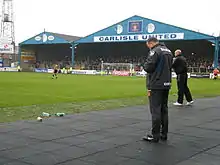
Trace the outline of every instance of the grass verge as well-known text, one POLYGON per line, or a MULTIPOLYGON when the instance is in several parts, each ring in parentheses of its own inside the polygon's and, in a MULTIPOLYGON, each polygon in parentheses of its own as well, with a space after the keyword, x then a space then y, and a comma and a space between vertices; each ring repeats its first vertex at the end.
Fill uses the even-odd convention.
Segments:
MULTIPOLYGON (((2 95, 0 95, 0 122, 9 122, 18 120, 35 119, 43 112, 53 113, 62 112, 70 114, 98 110, 113 109, 123 107, 147 104, 147 99, 145 95, 146 88, 145 87, 145 78, 128 77, 94 76, 60 75, 57 80, 52 80, 50 74, 24 73, 5 73, 0 73, 1 78, 0 81, 0 88, 2 95)), ((190 79, 189 84, 194 98, 212 97, 220 95, 220 81, 215 81, 207 79, 190 79)), ((174 80, 172 89, 170 93, 170 101, 174 101, 177 96, 173 96, 176 92, 176 85, 174 80)))

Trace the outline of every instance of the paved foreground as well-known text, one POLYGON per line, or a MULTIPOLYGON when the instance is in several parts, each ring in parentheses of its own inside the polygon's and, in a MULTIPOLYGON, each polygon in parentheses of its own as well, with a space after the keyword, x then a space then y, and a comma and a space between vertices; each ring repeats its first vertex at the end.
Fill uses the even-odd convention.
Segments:
POLYGON ((52 118, 45 120, 41 123, 34 121, 27 121, 5 124, 0 124, 0 165, 54 165, 58 164, 63 165, 197 165, 220 165, 220 98, 214 99, 209 99, 197 100, 194 106, 188 107, 170 107, 170 132, 168 142, 161 142, 158 144, 151 144, 141 141, 141 137, 149 130, 151 125, 149 112, 147 107, 142 106, 130 108, 125 108, 117 110, 95 112, 66 116, 62 118, 52 118))

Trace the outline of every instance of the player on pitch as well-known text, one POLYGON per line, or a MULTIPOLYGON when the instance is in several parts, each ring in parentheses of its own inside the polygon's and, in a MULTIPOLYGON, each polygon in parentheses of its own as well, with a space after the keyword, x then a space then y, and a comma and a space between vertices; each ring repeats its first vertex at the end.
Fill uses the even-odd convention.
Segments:
POLYGON ((159 139, 163 140, 167 140, 168 128, 168 101, 169 91, 171 87, 172 68, 172 64, 173 56, 171 51, 163 44, 158 42, 157 38, 149 38, 146 43, 147 46, 150 50, 149 54, 146 60, 144 67, 144 69, 147 73, 147 85, 149 101, 150 106, 150 110, 152 117, 152 132, 143 137, 143 140, 156 143, 159 142, 159 139))
POLYGON ((213 71, 214 79, 215 81, 218 77, 219 71, 216 67, 213 71))
POLYGON ((58 65, 55 65, 54 68, 54 73, 53 71, 52 79, 56 79, 55 78, 57 79, 58 78, 57 73, 58 75, 58 68, 59 70, 58 65))

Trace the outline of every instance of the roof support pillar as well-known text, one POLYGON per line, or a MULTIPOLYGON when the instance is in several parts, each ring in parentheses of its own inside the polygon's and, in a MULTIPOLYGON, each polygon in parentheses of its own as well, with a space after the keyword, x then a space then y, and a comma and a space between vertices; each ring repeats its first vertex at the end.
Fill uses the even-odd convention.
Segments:
POLYGON ((79 44, 77 44, 73 42, 71 45, 73 46, 71 46, 72 48, 72 66, 74 67, 75 62, 75 58, 77 46, 79 44))
POLYGON ((219 45, 220 41, 219 40, 220 38, 218 37, 216 37, 215 42, 215 48, 214 61, 214 68, 217 68, 219 65, 219 45))
POLYGON ((19 43, 18 52, 18 62, 20 66, 21 64, 21 45, 19 43))

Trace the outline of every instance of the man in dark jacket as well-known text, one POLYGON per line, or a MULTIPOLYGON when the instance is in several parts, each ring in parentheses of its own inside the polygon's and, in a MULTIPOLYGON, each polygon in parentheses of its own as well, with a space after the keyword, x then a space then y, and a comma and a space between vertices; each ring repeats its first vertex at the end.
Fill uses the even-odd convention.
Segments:
POLYGON ((175 53, 175 58, 172 66, 174 70, 177 75, 177 80, 178 94, 178 98, 176 103, 173 104, 179 106, 183 105, 183 100, 185 94, 185 96, 187 101, 187 105, 189 105, 193 104, 193 101, 190 90, 189 89, 187 83, 188 78, 187 71, 187 64, 186 59, 182 54, 181 50, 176 50, 175 53))
POLYGON ((171 87, 172 65, 172 60, 173 56, 170 50, 163 44, 159 43, 159 41, 155 38, 149 38, 146 44, 150 51, 146 61, 144 65, 144 69, 147 73, 147 85, 149 101, 150 106, 150 110, 152 117, 152 130, 151 135, 147 135, 143 137, 143 141, 144 140, 157 143, 161 137, 161 140, 167 140, 168 126, 168 99, 169 91, 171 87), (160 129, 161 131, 162 129, 161 134, 160 133, 160 129))

